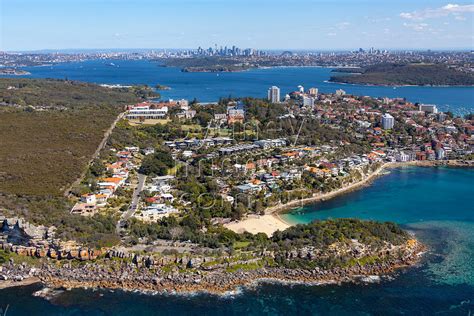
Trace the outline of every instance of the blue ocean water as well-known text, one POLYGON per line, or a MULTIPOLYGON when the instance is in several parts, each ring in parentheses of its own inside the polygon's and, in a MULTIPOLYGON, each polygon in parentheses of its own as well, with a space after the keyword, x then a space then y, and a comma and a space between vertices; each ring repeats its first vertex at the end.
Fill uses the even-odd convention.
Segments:
POLYGON ((41 287, 37 285, 20 288, 0 290, 0 308, 9 304, 9 315, 171 315, 372 315, 473 315, 474 305, 474 169, 408 167, 391 170, 389 174, 375 180, 371 186, 328 201, 307 206, 284 215, 286 219, 296 222, 308 222, 314 219, 346 217, 395 221, 416 234, 429 248, 418 266, 400 270, 390 278, 377 283, 350 284, 321 286, 266 284, 242 290, 238 293, 224 297, 202 294, 189 296, 177 295, 147 295, 135 293, 83 290, 65 291, 50 301, 30 296, 41 287))
POLYGON ((93 60, 81 62, 65 63, 41 67, 26 67, 21 69, 28 70, 32 74, 24 77, 69 79, 104 84, 147 84, 151 86, 158 84, 169 86, 171 90, 161 91, 163 98, 185 98, 191 100, 195 98, 202 102, 211 102, 227 96, 240 97, 250 96, 255 97, 266 97, 268 88, 273 85, 280 86, 283 95, 295 90, 298 85, 302 85, 307 88, 316 87, 322 92, 327 93, 333 92, 337 89, 343 89, 351 94, 378 97, 404 97, 413 102, 437 104, 442 110, 449 110, 461 114, 474 110, 474 87, 396 87, 386 87, 338 84, 327 82, 331 75, 331 69, 314 67, 282 67, 262 69, 254 69, 242 72, 226 73, 189 73, 181 72, 179 68, 161 66, 157 63, 143 60, 135 61, 116 60, 112 62, 117 66, 110 66, 110 61, 93 60))

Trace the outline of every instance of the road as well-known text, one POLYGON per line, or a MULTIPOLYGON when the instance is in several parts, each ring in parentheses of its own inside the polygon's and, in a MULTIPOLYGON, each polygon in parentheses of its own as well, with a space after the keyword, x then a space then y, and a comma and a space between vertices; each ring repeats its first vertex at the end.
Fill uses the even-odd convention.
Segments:
POLYGON ((135 188, 129 208, 125 213, 123 213, 119 221, 118 221, 116 229, 117 233, 119 233, 121 229, 125 224, 126 221, 134 214, 137 209, 140 198, 140 194, 142 191, 144 187, 147 176, 142 174, 138 173, 138 183, 136 188, 135 188))

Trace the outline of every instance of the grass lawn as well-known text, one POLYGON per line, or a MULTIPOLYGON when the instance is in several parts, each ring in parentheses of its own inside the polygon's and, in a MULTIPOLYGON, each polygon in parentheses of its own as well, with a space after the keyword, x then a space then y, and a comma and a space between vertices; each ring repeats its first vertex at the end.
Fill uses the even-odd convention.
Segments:
POLYGON ((241 249, 247 247, 250 243, 251 242, 243 241, 237 241, 236 243, 235 241, 233 245, 234 249, 241 249))
POLYGON ((143 121, 135 120, 130 120, 128 121, 131 126, 153 125, 159 124, 164 125, 171 121, 170 119, 147 119, 143 121))
POLYGON ((202 130, 202 127, 200 125, 196 124, 190 124, 188 125, 181 125, 181 129, 185 131, 194 130, 200 130, 198 131, 202 130))

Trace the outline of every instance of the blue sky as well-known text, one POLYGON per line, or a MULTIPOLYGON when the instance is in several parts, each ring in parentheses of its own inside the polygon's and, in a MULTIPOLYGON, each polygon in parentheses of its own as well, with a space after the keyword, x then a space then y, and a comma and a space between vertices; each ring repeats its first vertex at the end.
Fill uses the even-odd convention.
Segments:
POLYGON ((208 47, 215 44, 268 49, 355 49, 361 47, 426 49, 452 48, 461 49, 474 49, 474 1, 400 0, 235 0, 36 0, 0 0, 0 18, 1 22, 0 50, 23 50, 89 48, 194 48, 199 46, 208 47))

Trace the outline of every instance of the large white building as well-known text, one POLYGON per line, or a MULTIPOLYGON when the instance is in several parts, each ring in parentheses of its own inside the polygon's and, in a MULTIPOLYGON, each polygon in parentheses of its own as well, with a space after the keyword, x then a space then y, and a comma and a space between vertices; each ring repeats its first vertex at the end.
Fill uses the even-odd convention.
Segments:
POLYGON ((385 129, 392 129, 394 126, 395 121, 393 116, 387 113, 382 116, 382 128, 385 129))
POLYGON ((272 103, 279 103, 280 101, 280 90, 277 86, 273 86, 268 89, 268 100, 272 103))
POLYGON ((314 98, 310 96, 303 96, 303 106, 312 107, 314 106, 315 102, 315 98, 314 98))
POLYGON ((339 90, 336 90, 336 96, 339 96, 340 97, 345 95, 347 93, 343 90, 341 89, 337 89, 339 90))
POLYGON ((430 113, 434 113, 434 114, 438 113, 438 109, 437 109, 436 105, 428 104, 420 104, 419 107, 419 111, 422 111, 430 113))
POLYGON ((130 108, 126 116, 128 120, 129 119, 161 119, 166 117, 168 113, 168 107, 155 108, 151 108, 150 105, 146 104, 140 104, 134 106, 130 108))

